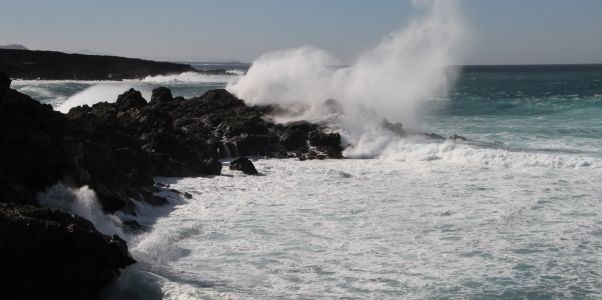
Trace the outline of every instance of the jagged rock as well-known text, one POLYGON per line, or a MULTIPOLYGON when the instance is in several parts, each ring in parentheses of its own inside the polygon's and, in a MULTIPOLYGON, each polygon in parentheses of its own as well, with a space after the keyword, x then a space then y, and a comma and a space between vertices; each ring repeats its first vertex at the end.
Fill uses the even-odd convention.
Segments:
POLYGON ((128 252, 126 242, 116 235, 110 236, 104 235, 97 231, 92 224, 82 218, 59 211, 12 203, 0 203, 0 269, 0 282, 3 297, 19 299, 84 299, 95 298, 98 292, 119 274, 118 270, 136 262, 128 252))
POLYGON ((450 136, 449 139, 452 140, 468 141, 469 139, 465 137, 455 134, 455 135, 450 136))
POLYGON ((316 129, 317 125, 304 121, 299 121, 293 122, 287 124, 281 128, 279 138, 282 145, 291 151, 301 151, 307 147, 307 142, 308 134, 316 129))
POLYGON ((127 110, 131 108, 135 108, 139 109, 144 107, 147 103, 145 99, 144 99, 139 91, 131 89, 118 96, 116 103, 117 109, 121 111, 127 110))
POLYGON ((153 206, 160 206, 164 205, 168 203, 168 201, 166 198, 155 195, 153 191, 149 189, 144 188, 141 188, 137 189, 130 189, 128 192, 128 196, 137 200, 141 202, 144 202, 149 204, 153 206))
POLYGON ((236 170, 241 171, 245 174, 249 175, 253 175, 258 174, 258 172, 253 164, 248 158, 244 157, 240 157, 230 162, 230 169, 232 170, 236 170))
POLYGON ((41 104, 27 96, 10 89, 0 92, 0 115, 5 126, 0 128, 2 143, 10 146, 0 149, 0 184, 0 196, 24 203, 34 203, 34 194, 61 180, 72 186, 88 185, 96 191, 103 209, 107 212, 132 209, 131 199, 144 201, 144 198, 130 196, 153 186, 153 176, 177 177, 220 174, 222 165, 217 159, 225 155, 224 143, 232 155, 257 155, 271 157, 302 157, 312 159, 341 158, 340 136, 336 133, 328 133, 326 127, 308 122, 296 122, 284 125, 273 124, 264 118, 273 109, 266 106, 246 106, 242 100, 222 89, 209 91, 199 97, 188 99, 172 98, 168 88, 155 89, 152 105, 147 104, 140 92, 132 89, 120 95, 115 103, 98 103, 92 106, 74 107, 66 116, 54 111, 50 106, 41 104))
POLYGON ((215 108, 219 108, 223 109, 228 108, 235 106, 244 106, 244 102, 224 89, 215 89, 207 92, 200 97, 203 102, 208 103, 215 105, 215 108))
POLYGON ((343 158, 341 153, 342 149, 340 145, 341 143, 341 138, 339 133, 329 133, 322 130, 315 130, 308 136, 309 145, 313 148, 315 152, 321 152, 316 158, 320 159, 331 158, 343 158))
POLYGON ((129 233, 140 233, 144 232, 148 230, 148 227, 141 225, 140 223, 135 220, 127 220, 122 222, 125 231, 129 233))
POLYGON ((64 141, 64 134, 69 131, 68 121, 62 114, 53 111, 51 105, 45 105, 33 100, 28 96, 11 89, 0 89, 0 142, 0 192, 0 202, 13 201, 24 203, 33 204, 35 194, 58 181, 63 176, 68 164, 67 153, 63 147, 64 141))
POLYGON ((222 164, 221 162, 214 158, 209 158, 203 162, 203 172, 204 174, 213 175, 219 175, 221 174, 222 164))
POLYGON ((172 95, 171 90, 165 87, 158 87, 152 91, 152 94, 150 103, 153 104, 160 102, 166 102, 174 100, 172 95))
POLYGON ((444 138, 442 136, 435 133, 422 133, 423 136, 431 139, 438 140, 444 140, 444 138))

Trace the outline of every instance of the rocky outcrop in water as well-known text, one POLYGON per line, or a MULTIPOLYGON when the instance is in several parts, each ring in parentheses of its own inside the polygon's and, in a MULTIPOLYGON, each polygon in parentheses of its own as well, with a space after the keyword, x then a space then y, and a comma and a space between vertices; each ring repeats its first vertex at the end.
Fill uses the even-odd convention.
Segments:
POLYGON ((274 108, 267 106, 246 106, 244 102, 225 90, 212 90, 198 97, 189 99, 173 98, 170 91, 165 88, 158 88, 153 91, 150 103, 146 102, 138 91, 132 90, 120 95, 116 103, 100 103, 90 107, 86 106, 73 108, 66 116, 77 126, 87 132, 86 136, 94 136, 97 141, 106 135, 111 140, 110 135, 121 134, 136 139, 139 143, 141 148, 150 158, 151 173, 160 176, 189 176, 201 174, 219 174, 216 159, 241 156, 289 157, 310 158, 341 158, 340 137, 338 133, 331 133, 326 126, 305 122, 298 122, 282 125, 271 122, 268 117, 274 108))
POLYGON ((128 252, 126 242, 115 235, 109 236, 99 233, 91 223, 82 218, 59 211, 12 203, 0 203, 0 283, 2 299, 93 299, 101 289, 119 274, 119 269, 135 263, 128 252))
POLYGON ((234 160, 230 162, 230 164, 229 168, 232 170, 242 171, 245 174, 250 175, 254 175, 258 174, 258 172, 253 164, 248 158, 244 157, 240 157, 240 158, 234 160))
POLYGON ((95 190, 104 210, 110 212, 121 210, 133 212, 133 200, 144 201, 152 204, 161 203, 153 194, 154 186, 153 176, 179 177, 220 174, 222 166, 218 159, 239 156, 295 157, 302 159, 325 158, 341 158, 340 136, 322 125, 305 122, 296 122, 288 124, 274 124, 268 117, 274 108, 267 106, 246 106, 243 101, 224 90, 213 90, 192 99, 174 98, 168 88, 154 89, 150 102, 146 101, 138 91, 130 90, 120 95, 115 103, 104 103, 73 108, 66 116, 8 87, 10 82, 5 76, 3 87, 0 91, 0 117, 3 125, 0 129, 0 138, 5 146, 0 149, 0 202, 14 201, 27 204, 35 204, 35 194, 60 180, 70 186, 88 185, 95 190))

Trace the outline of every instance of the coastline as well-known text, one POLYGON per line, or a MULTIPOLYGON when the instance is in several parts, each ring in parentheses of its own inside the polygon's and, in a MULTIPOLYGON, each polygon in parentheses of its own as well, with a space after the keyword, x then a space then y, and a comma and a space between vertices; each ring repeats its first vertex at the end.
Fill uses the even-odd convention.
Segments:
POLYGON ((215 69, 197 70, 190 64, 185 63, 163 62, 133 58, 129 58, 116 56, 100 55, 71 54, 55 51, 24 50, 10 49, 0 49, 0 70, 5 71, 12 79, 31 80, 76 80, 87 81, 140 79, 150 76, 177 74, 185 72, 195 72, 207 75, 230 75, 227 70, 215 69))
MULTIPOLYGON (((2 139, 2 167, 0 196, 1 202, 12 203, 8 210, 2 210, 1 219, 12 225, 22 215, 19 210, 38 210, 40 193, 45 193, 53 184, 63 184, 68 188, 91 187, 100 205, 98 213, 111 213, 136 214, 137 201, 152 206, 165 205, 168 201, 156 193, 166 189, 154 182, 153 176, 183 176, 220 175, 222 166, 218 159, 226 157, 226 153, 235 153, 239 156, 299 157, 304 159, 325 158, 341 158, 338 134, 325 132, 325 127, 305 122, 284 126, 264 121, 261 117, 272 109, 268 107, 248 107, 243 102, 224 90, 213 90, 193 99, 173 98, 169 89, 157 88, 148 103, 137 90, 129 90, 122 94, 115 103, 99 103, 92 106, 76 107, 67 114, 63 114, 10 88, 10 77, 2 75, 0 91, 0 111, 4 125, 0 135, 2 139)), ((55 272, 64 273, 66 268, 89 268, 86 263, 71 260, 49 269, 40 269, 41 264, 28 265, 26 256, 19 259, 23 263, 4 270, 9 273, 18 271, 40 273, 52 277, 55 272)), ((111 280, 105 280, 100 283, 71 295, 67 286, 72 281, 67 278, 56 284, 55 296, 78 297, 84 294, 94 295, 111 280)), ((29 234, 11 235, 13 243, 3 244, 2 253, 13 253, 15 244, 24 243, 36 248, 51 247, 44 240, 28 241, 29 234)), ((59 225, 56 234, 65 238, 72 234, 71 222, 67 221, 64 225, 59 225)), ((42 211, 44 215, 61 216, 61 210, 42 210, 31 214, 35 221, 42 211)), ((126 264, 104 265, 114 274, 108 278, 116 277, 120 269, 133 261, 126 264)), ((36 284, 36 276, 26 283, 21 282, 13 288, 36 284)), ((76 251, 67 243, 60 246, 63 252, 76 251)), ((124 223, 125 227, 136 230, 138 223, 124 223)), ((55 259, 51 253, 39 259, 55 259)), ((248 160, 247 165, 240 167, 241 171, 248 172, 248 160)), ((31 297, 42 296, 33 289, 31 297)), ((100 235, 93 226, 86 229, 100 235)), ((3 226, 3 234, 9 234, 6 230, 11 227, 3 226)), ((77 272, 67 272, 76 277, 77 272)), ((129 256, 126 248, 123 255, 129 256)))

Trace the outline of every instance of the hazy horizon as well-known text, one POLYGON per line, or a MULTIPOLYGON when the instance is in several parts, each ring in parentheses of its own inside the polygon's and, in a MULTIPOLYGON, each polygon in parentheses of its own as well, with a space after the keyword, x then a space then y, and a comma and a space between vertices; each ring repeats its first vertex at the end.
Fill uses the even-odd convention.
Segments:
MULTIPOLYGON (((403 28, 414 18, 424 13, 420 6, 414 7, 410 0, 389 0, 373 3, 358 1, 306 1, 302 3, 267 0, 252 3, 243 1, 184 1, 176 4, 164 3, 135 2, 124 3, 112 1, 95 4, 83 4, 76 1, 67 0, 50 3, 34 1, 10 1, 4 5, 0 20, 0 45, 21 44, 32 50, 46 50, 122 56, 168 61, 194 62, 199 61, 236 61, 249 63, 267 52, 309 45, 325 49, 348 63, 364 51, 373 47, 389 34, 403 28), (22 22, 22 15, 28 15, 28 22, 22 22)), ((460 0, 463 18, 470 28, 471 42, 465 46, 466 56, 458 65, 582 64, 602 64, 602 2, 591 0, 565 1, 560 0, 496 1, 460 0)))

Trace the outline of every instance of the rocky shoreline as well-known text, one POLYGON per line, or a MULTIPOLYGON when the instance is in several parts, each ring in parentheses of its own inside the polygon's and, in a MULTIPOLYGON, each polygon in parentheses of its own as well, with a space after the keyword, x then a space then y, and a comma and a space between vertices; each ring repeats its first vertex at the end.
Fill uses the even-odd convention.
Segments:
POLYGON ((95 297, 100 290, 120 274, 118 270, 136 262, 128 252, 126 242, 117 235, 109 236, 102 234, 87 220, 61 211, 14 203, 0 203, 0 256, 2 260, 0 278, 3 299, 87 299, 95 297))
POLYGON ((225 70, 216 70, 198 71, 188 64, 155 61, 114 56, 98 55, 71 54, 54 51, 40 51, 13 49, 0 49, 0 69, 7 73, 10 77, 26 80, 110 80, 139 79, 150 76, 173 74, 179 74, 185 72, 196 72, 211 75, 229 75, 225 70))
POLYGON ((39 207, 38 195, 58 182, 73 188, 86 185, 94 190, 104 213, 120 212, 134 215, 137 201, 159 206, 168 202, 155 194, 165 187, 154 184, 153 176, 196 176, 219 175, 222 169, 221 158, 242 157, 230 167, 252 175, 257 172, 246 156, 310 159, 342 158, 339 134, 332 132, 324 125, 298 121, 286 125, 272 123, 267 116, 275 108, 268 106, 249 106, 225 90, 213 90, 191 100, 173 96, 168 88, 156 88, 148 103, 137 90, 130 90, 120 95, 115 103, 105 103, 73 108, 65 115, 9 87, 11 79, 0 72, 0 142, 0 207, 0 235, 3 241, 0 250, 4 261, 2 287, 18 295, 21 290, 30 288, 24 298, 35 298, 50 294, 66 298, 94 297, 99 290, 119 274, 119 269, 134 263, 123 240, 116 236, 107 236, 97 231, 92 224, 81 218, 59 211, 39 207), (75 289, 72 284, 86 281, 75 289))
MULTIPOLYGON (((148 102, 139 91, 131 89, 118 96, 115 103, 100 102, 91 106, 74 107, 66 114, 54 111, 52 107, 10 88, 11 78, 0 72, 0 156, 0 251, 4 260, 1 270, 6 270, 0 283, 5 289, 16 292, 32 287, 24 298, 38 298, 50 293, 67 299, 93 297, 125 267, 135 262, 128 252, 126 242, 119 237, 102 234, 88 221, 61 211, 42 208, 38 200, 41 194, 57 183, 72 188, 87 186, 95 192, 100 208, 104 213, 136 214, 136 207, 141 203, 156 206, 167 204, 168 200, 157 194, 169 188, 155 183, 154 177, 216 176, 222 172, 222 159, 232 159, 229 168, 252 176, 259 173, 247 156, 276 158, 319 159, 342 159, 341 136, 326 125, 301 121, 279 124, 271 121, 270 115, 282 109, 272 106, 249 106, 224 89, 211 90, 200 96, 187 99, 172 96, 171 91, 164 87, 155 88, 148 102), (72 285, 83 280, 75 290, 72 285), (45 278, 57 279, 44 282, 45 278)), ((381 127, 399 136, 419 135, 430 139, 444 140, 440 135, 408 131, 399 123, 390 123, 384 120, 381 127)), ((133 231, 142 229, 135 221, 126 221, 122 224, 133 231)), ((332 99, 324 102, 325 109, 335 109, 341 105, 332 99)), ((449 139, 465 139, 458 135, 449 139)))

